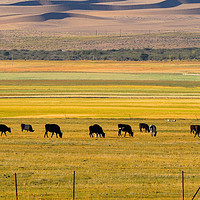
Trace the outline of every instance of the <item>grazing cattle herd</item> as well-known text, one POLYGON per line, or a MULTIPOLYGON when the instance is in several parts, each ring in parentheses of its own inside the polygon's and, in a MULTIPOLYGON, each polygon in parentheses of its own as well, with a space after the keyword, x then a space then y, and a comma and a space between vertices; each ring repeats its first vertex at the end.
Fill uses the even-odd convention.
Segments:
MULTIPOLYGON (((55 132, 57 139, 59 135, 59 137, 62 138, 63 134, 61 131, 60 126, 56 124, 46 124, 45 127, 45 131, 44 138, 47 137, 48 139, 48 132, 52 133, 51 138, 53 137, 53 136, 55 132)), ((101 137, 105 138, 105 133, 100 125, 96 124, 89 126, 89 135, 90 137, 94 137, 93 133, 97 137, 101 137)), ((155 125, 149 125, 145 123, 140 123, 139 125, 139 129, 141 133, 144 128, 145 132, 150 132, 152 137, 158 136, 157 135, 157 129, 155 125)), ((118 124, 118 136, 122 136, 122 130, 124 133, 124 137, 126 137, 126 133, 130 134, 128 135, 132 137, 133 137, 134 133, 130 125, 124 124, 118 124)), ((198 134, 198 137, 200 137, 200 125, 190 125, 190 133, 193 133, 195 138, 198 134)), ((6 132, 10 132, 11 134, 11 128, 10 128, 3 124, 0 124, 0 128, 1 136, 3 135, 3 132, 7 137, 6 132)), ((30 124, 21 124, 21 129, 23 133, 23 129, 24 130, 32 132, 35 132, 30 124)))

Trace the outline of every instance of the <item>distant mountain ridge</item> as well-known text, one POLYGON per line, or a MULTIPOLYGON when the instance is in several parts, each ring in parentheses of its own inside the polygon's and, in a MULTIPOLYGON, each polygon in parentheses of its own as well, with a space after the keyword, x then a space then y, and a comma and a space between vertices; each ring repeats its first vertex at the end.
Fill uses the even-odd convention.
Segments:
MULTIPOLYGON (((49 27, 51 29, 59 26, 58 21, 60 24, 59 31, 65 30, 69 28, 74 31, 91 30, 101 27, 102 30, 110 30, 113 26, 113 31, 120 28, 130 30, 131 27, 143 30, 147 28, 150 30, 160 30, 175 27, 181 29, 182 24, 184 29, 191 29, 199 29, 196 24, 200 18, 200 0, 166 0, 162 1, 146 0, 141 0, 141 4, 137 1, 121 0, 91 0, 81 1, 47 0, 15 1, 8 3, 8 0, 4 3, 0 3, 0 23, 5 30, 6 24, 10 24, 10 27, 14 26, 18 28, 22 26, 30 26, 35 22, 34 26, 37 30, 39 27, 43 29, 44 25, 49 27), (190 15, 195 16, 193 20, 190 16, 191 23, 186 25, 181 21, 190 15), (40 24, 47 21, 52 21, 47 24, 40 24), (175 17, 174 23, 172 23, 172 17, 175 17), (180 16, 183 16, 181 20, 177 21, 180 16), (145 18, 141 23, 140 18, 145 18), (82 24, 79 20, 83 20, 82 24), (144 24, 149 22, 150 24, 144 24), (152 24, 152 27, 149 26, 152 24)), ((5 2, 4 0, 0 2, 5 2)))

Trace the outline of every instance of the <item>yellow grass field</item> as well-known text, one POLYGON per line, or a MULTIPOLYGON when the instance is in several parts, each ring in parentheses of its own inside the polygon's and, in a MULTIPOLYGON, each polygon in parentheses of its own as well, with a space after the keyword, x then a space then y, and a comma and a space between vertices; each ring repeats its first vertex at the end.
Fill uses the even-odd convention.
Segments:
POLYGON ((115 98, 117 97, 110 98, 104 97, 106 98, 87 98, 89 97, 83 98, 55 98, 40 98, 42 97, 30 98, 32 97, 25 98, 12 98, 0 99, 1 110, 0 117, 3 118, 20 118, 24 119, 29 118, 77 118, 89 118, 96 119, 100 118, 111 119, 111 118, 118 119, 124 119, 128 118, 139 119, 196 119, 200 118, 199 112, 200 102, 199 98, 195 99, 191 98, 156 98, 131 98, 115 98))
POLYGON ((130 73, 179 73, 183 74, 184 73, 193 74, 200 73, 199 65, 200 65, 199 61, 184 61, 162 62, 154 62, 148 61, 144 62, 138 61, 126 61, 122 62, 114 61, 95 61, 93 64, 93 61, 23 61, 18 60, 14 61, 0 61, 0 72, 96 72, 100 73, 100 72, 130 73))
POLYGON ((190 199, 199 187, 199 146, 200 140, 189 133, 189 125, 192 123, 198 123, 198 120, 183 120, 179 119, 175 122, 167 122, 166 119, 157 119, 111 118, 107 119, 99 118, 45 118, 1 118, 1 121, 8 125, 12 128, 12 132, 0 138, 1 148, 1 159, 0 166, 1 174, 0 178, 1 186, 1 199, 15 199, 14 178, 14 173, 17 173, 18 181, 18 190, 20 199, 72 199, 72 177, 73 171, 76 171, 76 199, 164 199, 168 200, 175 199, 180 199, 182 195, 181 186, 181 171, 185 171, 185 198, 190 199), (44 132, 44 123, 55 123, 59 124, 64 135, 62 139, 50 138, 43 138, 44 132), (106 134, 106 138, 89 138, 88 126, 95 123, 99 123, 103 128, 106 134), (140 134, 138 126, 139 122, 145 122, 149 124, 156 124, 158 131, 157 137, 151 137, 149 133, 141 132, 140 134), (122 123, 130 124, 134 131, 134 137, 118 137, 117 124, 122 123), (21 132, 20 127, 20 123, 30 123, 36 131, 33 133, 21 132))
MULTIPOLYGON (((171 63, 137 62, 97 62, 93 65, 92 61, 73 62, 23 61, 14 61, 13 66, 11 61, 0 61, 0 123, 11 127, 11 133, 7 132, 7 136, 0 136, 0 199, 6 200, 15 199, 14 173, 17 173, 19 199, 37 200, 72 199, 72 180, 73 172, 76 172, 76 199, 110 199, 123 200, 127 199, 175 200, 182 198, 182 187, 181 172, 185 171, 185 199, 192 199, 199 186, 199 172, 200 160, 199 151, 200 139, 190 132, 190 124, 200 124, 199 108, 200 102, 198 72, 199 74, 199 62, 175 62, 171 63), (44 138, 45 126, 49 123, 59 124, 63 133, 63 138, 44 138), (96 123, 100 124, 106 134, 106 138, 90 138, 88 127, 96 123), (134 137, 118 137, 118 123, 130 124, 134 132, 134 137), (138 124, 142 122, 156 125, 158 132, 157 137, 152 137, 150 133, 140 132, 138 124), (21 131, 20 124, 23 123, 33 125, 34 133, 21 131), (132 77, 127 80, 123 77, 124 73, 132 77), (93 79, 87 80, 88 74, 92 74, 93 79), (106 73, 110 74, 109 80, 105 80, 106 73), (181 76, 182 73, 195 75, 181 76), (144 73, 146 78, 151 76, 151 79, 144 79, 144 73), (79 75, 74 76, 74 72, 79 75), (74 77, 70 80, 70 75, 74 77)), ((200 199, 199 193, 195 199, 200 199)))

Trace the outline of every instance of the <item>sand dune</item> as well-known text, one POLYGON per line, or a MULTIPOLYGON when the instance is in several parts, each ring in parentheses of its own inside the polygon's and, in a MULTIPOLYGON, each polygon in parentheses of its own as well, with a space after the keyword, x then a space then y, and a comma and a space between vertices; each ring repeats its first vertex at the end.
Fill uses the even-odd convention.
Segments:
MULTIPOLYGON (((102 9, 103 7, 106 9, 111 9, 111 6, 106 5, 107 2, 111 2, 113 3, 122 1, 126 1, 124 0, 102 0, 74 1, 52 1, 48 0, 44 1, 40 0, 41 1, 37 0, 33 1, 22 1, 11 4, 7 4, 9 6, 32 6, 51 5, 58 5, 67 6, 71 9, 77 9, 75 8, 86 9, 91 9, 91 7, 98 8, 102 9), (98 3, 102 3, 102 2, 106 4, 104 5, 98 5, 98 3)), ((200 3, 200 1, 198 0, 164 0, 166 1, 161 1, 157 3, 151 3, 134 5, 120 6, 113 6, 113 9, 120 9, 118 8, 125 9, 140 9, 159 8, 164 8, 175 7, 179 5, 183 4, 200 3)), ((6 4, 1 4, 0 5, 1 6, 6 6, 6 4)))
MULTIPOLYGON (((65 7, 66 9, 71 10, 108 10, 106 11, 115 10, 127 10, 142 9, 161 8, 166 8, 175 7, 181 5, 182 3, 181 1, 177 0, 168 0, 162 1, 158 3, 145 4, 133 5, 127 5, 123 6, 117 5, 105 5, 107 4, 102 5, 102 4, 99 5, 97 4, 102 2, 101 0, 95 1, 97 0, 93 1, 49 1, 49 4, 54 5, 60 5, 65 7)), ((33 6, 42 6, 43 4, 39 1, 21 1, 23 2, 19 2, 12 4, 7 5, 10 6, 28 6, 26 7, 33 6)), ((192 3, 188 1, 184 2, 183 3, 192 3)), ((193 3, 194 0, 190 0, 193 3)), ((115 1, 111 1, 109 2, 113 2, 115 1)), ((4 5, 1 6, 5 6, 5 3, 4 5)))
POLYGON ((194 9, 182 10, 177 12, 178 14, 182 14, 187 15, 187 14, 192 15, 200 15, 200 8, 198 8, 194 9))
MULTIPOLYGON (((81 14, 69 13, 57 13, 53 12, 51 13, 47 13, 39 15, 23 16, 18 17, 18 15, 10 15, 11 18, 10 18, 6 20, 1 22, 2 24, 9 23, 29 22, 42 22, 50 20, 58 20, 72 17, 79 18, 92 19, 96 20, 101 19, 107 19, 109 18, 98 17, 81 14)), ((6 17, 4 16, 0 16, 0 18, 2 17, 6 17)))
MULTIPOLYGON (((29 28, 34 24, 34 28, 39 30, 50 26, 51 28, 56 27, 56 31, 66 31, 66 29, 70 29, 72 31, 93 31, 98 28, 104 31, 115 31, 121 29, 128 32, 138 30, 136 31, 155 30, 162 30, 173 29, 176 27, 181 30, 185 30, 200 31, 200 27, 196 25, 200 18, 200 0, 123 0, 73 0, 69 1, 61 0, 28 0, 24 1, 16 0, 2 0, 0 6, 0 24, 2 25, 0 29, 6 29, 6 24, 9 24, 9 30, 13 23, 14 29, 23 27, 24 29, 29 28), (189 21, 186 19, 190 19, 189 24, 184 24, 183 20, 189 21), (82 20, 82 22, 77 23, 77 20, 82 20)), ((51 32, 55 30, 47 30, 51 32)))

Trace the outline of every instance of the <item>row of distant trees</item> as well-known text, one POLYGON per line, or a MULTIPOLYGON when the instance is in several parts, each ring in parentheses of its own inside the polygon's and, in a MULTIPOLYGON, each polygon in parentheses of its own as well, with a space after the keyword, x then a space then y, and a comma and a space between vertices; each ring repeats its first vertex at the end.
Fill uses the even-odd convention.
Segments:
POLYGON ((41 51, 33 50, 29 50, 25 49, 19 50, 14 49, 12 50, 0 50, 0 60, 9 60, 13 59, 18 60, 94 60, 92 59, 99 60, 105 60, 128 61, 141 61, 152 60, 156 61, 171 60, 200 60, 200 48, 192 48, 170 49, 156 49, 147 48, 143 49, 121 49, 115 50, 117 49, 107 50, 83 50, 65 51, 59 50, 49 51, 39 50, 41 51))

